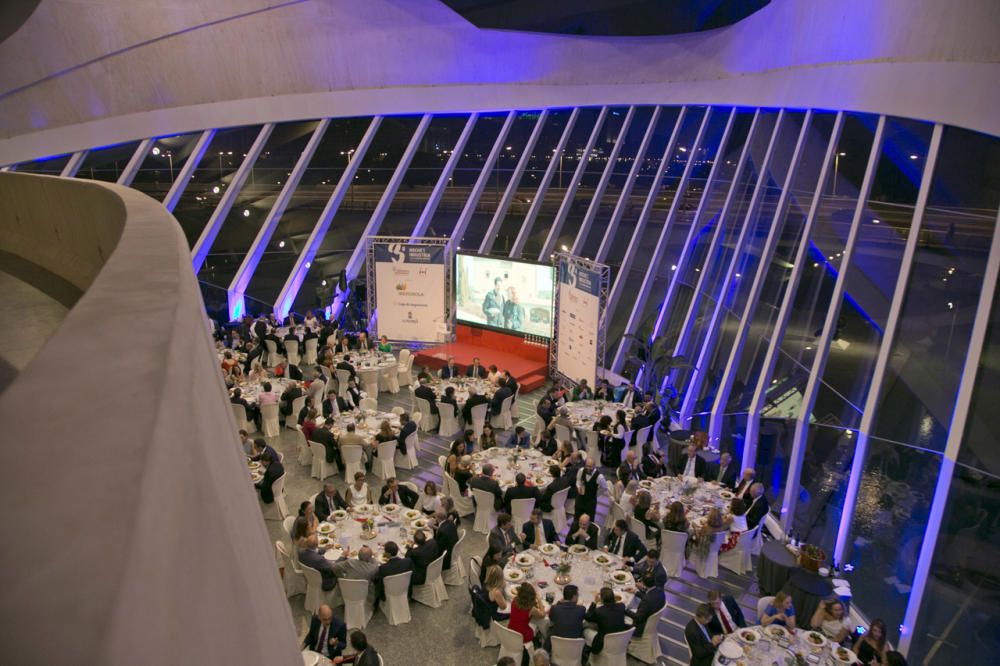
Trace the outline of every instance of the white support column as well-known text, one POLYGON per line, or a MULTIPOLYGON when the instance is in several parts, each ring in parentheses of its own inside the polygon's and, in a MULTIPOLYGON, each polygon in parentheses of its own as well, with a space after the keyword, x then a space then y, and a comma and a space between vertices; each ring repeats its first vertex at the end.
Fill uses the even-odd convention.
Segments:
POLYGON ((17 167, 17 164, 9 164, 11 165, 6 165, 2 167, 0 167, 0 172, 11 172, 16 171, 17 167))
POLYGON ((163 201, 165 208, 172 213, 188 185, 194 172, 204 155, 216 133, 214 128, 203 132, 200 136, 169 190, 163 201))
POLYGON ((117 180, 116 184, 129 187, 143 162, 146 158, 151 148, 155 142, 155 138, 148 138, 140 142, 136 150, 117 180))
MULTIPOLYGON (((758 108, 755 112, 745 140, 721 210, 717 216, 717 223, 709 243, 696 285, 675 345, 671 355, 685 355, 694 327, 699 305, 712 269, 712 258, 725 235, 725 225, 751 151, 751 147, 760 123, 761 110, 758 108)), ((706 189, 702 197, 702 205, 706 205, 710 193, 706 189)))
POLYGON ((451 233, 451 245, 460 246, 463 237, 470 221, 474 214, 480 198, 491 176, 493 169, 499 158, 507 137, 518 112, 512 110, 508 113, 504 123, 476 181, 471 191, 464 207, 451 233))
POLYGON ((260 262, 285 210, 300 182, 330 123, 330 119, 320 120, 270 209, 252 244, 248 250, 227 291, 229 314, 230 321, 235 321, 245 313, 244 293, 260 262))
POLYGON ((293 268, 274 304, 274 314, 283 321, 290 310, 313 259, 327 233, 331 223, 350 187, 364 157, 371 145, 383 118, 382 116, 374 116, 369 126, 348 163, 305 244, 300 251, 293 268))
POLYGON ((829 181, 844 123, 844 112, 837 112, 808 213, 804 224, 800 242, 789 278, 785 286, 783 298, 770 338, 768 347, 749 410, 742 459, 743 467, 751 467, 755 465, 757 443, 760 429, 760 415, 763 409, 787 325, 790 319, 798 287, 808 259, 809 243, 821 203, 825 184, 829 181))
POLYGON ((810 418, 822 379, 846 286, 846 279, 849 272, 867 202, 875 176, 883 142, 886 119, 884 115, 879 117, 864 178, 860 187, 852 221, 842 258, 840 269, 829 302, 829 306, 808 379, 797 418, 780 518, 783 531, 788 532, 792 525, 798 496, 801 470, 809 432, 810 418))
POLYGON ((577 107, 572 110, 562 134, 553 152, 552 157, 539 185, 537 191, 509 254, 510 258, 519 258, 533 229, 534 223, 541 210, 544 199, 552 179, 560 162, 560 157, 564 151, 581 110, 577 107))
POLYGON ((726 311, 726 296, 735 279, 735 275, 742 255, 756 222, 756 213, 761 199, 766 191, 771 162, 785 118, 786 110, 780 109, 763 160, 759 166, 757 179, 739 236, 733 249, 733 253, 726 272, 719 286, 716 301, 711 320, 706 330, 705 338, 693 367, 686 390, 679 417, 682 427, 688 427, 695 408, 703 379, 707 372, 707 366, 711 359, 726 311))
MULTIPOLYGON (((403 180, 411 162, 432 120, 432 114, 424 114, 421 119, 370 219, 355 246, 345 267, 346 279, 349 282, 355 279, 358 275, 365 258, 368 237, 377 234, 393 200, 403 180)), ((344 302, 339 295, 332 304, 332 317, 338 317, 343 307, 344 302)))
POLYGON ((943 130, 941 123, 934 125, 912 219, 891 303, 886 325, 879 348, 870 385, 864 406, 842 510, 834 553, 834 561, 842 562, 850 535, 850 526, 854 516, 856 502, 871 434, 889 364, 890 356, 900 323, 900 319, 917 246, 922 232, 924 217, 932 183, 943 130))
POLYGON ((658 122, 662 112, 662 107, 656 106, 653 110, 652 114, 631 169, 619 195, 618 200, 610 218, 595 259, 599 263, 604 263, 613 241, 618 225, 630 203, 632 191, 639 177, 658 122))
POLYGON ((909 651, 927 583, 934 554, 941 528, 961 444, 965 433, 983 350, 989 330, 992 306, 996 293, 998 274, 1000 270, 1000 215, 997 216, 973 326, 970 337, 943 457, 916 567, 901 631, 899 649, 905 656, 909 651))
POLYGON ((541 134, 549 113, 549 109, 543 109, 540 113, 530 136, 517 163, 489 226, 485 234, 479 249, 479 253, 484 255, 490 253, 510 205, 517 191, 518 186, 541 134))
POLYGON ((812 122, 813 110, 807 110, 805 114, 793 153, 788 167, 780 196, 775 208, 768 233, 742 314, 736 336, 731 347, 728 359, 712 410, 708 433, 709 442, 717 446, 721 436, 723 416, 739 366, 744 346, 752 324, 758 301, 766 279, 770 271, 772 259, 783 230, 782 222, 786 214, 791 191, 812 122))
POLYGON ((420 217, 411 235, 414 238, 423 237, 431 223, 445 191, 461 157, 477 121, 479 117, 479 113, 472 113, 469 117, 463 130, 452 149, 448 160, 430 196, 423 209, 420 217))
POLYGON ((580 185, 589 163, 590 156, 599 137, 608 113, 608 106, 603 106, 600 110, 599 114, 573 174, 571 181, 566 189, 563 200, 552 223, 545 241, 538 257, 538 261, 547 261, 549 256, 553 252, 563 225, 572 207, 576 192, 580 185))
POLYGON ((72 154, 60 174, 61 177, 71 178, 76 176, 83 164, 90 150, 84 150, 72 154))
MULTIPOLYGON (((662 261, 669 237, 682 204, 694 165, 694 156, 698 151, 706 133, 713 111, 713 107, 707 107, 703 116, 688 159, 684 168, 655 247, 648 269, 644 275, 640 290, 629 316, 624 333, 636 333, 641 324, 646 302, 662 261)), ((624 360, 624 355, 628 348, 629 340, 623 336, 620 342, 614 361, 614 371, 618 372, 624 360)), ((652 338, 657 334, 654 329, 652 338)))
POLYGON ((734 106, 730 112, 714 157, 712 167, 707 178, 699 204, 692 218, 692 223, 684 242, 682 249, 669 283, 668 288, 652 333, 651 338, 657 337, 673 305, 673 300, 681 282, 681 277, 686 269, 693 249, 694 239, 698 236, 699 223, 709 202, 711 190, 727 147, 736 116, 737 111, 734 106))
POLYGON ((257 137, 222 195, 218 204, 192 249, 192 262, 194 273, 198 274, 223 224, 238 196, 274 127, 274 123, 266 123, 261 129, 257 137))
MULTIPOLYGON (((654 207, 664 176, 672 157, 689 108, 682 106, 655 173, 643 207, 637 219, 636 224, 622 260, 614 279, 606 304, 606 311, 610 317, 614 317, 617 304, 624 289, 631 266, 641 244, 646 225, 654 207)), ((624 358, 624 346, 620 344, 611 367, 613 372, 619 372, 624 358)), ((643 286, 647 285, 644 279, 643 286)))
POLYGON ((613 174, 615 166, 636 111, 636 106, 630 106, 619 132, 612 150, 607 159, 607 163, 577 233, 576 238, 570 252, 579 256, 583 251, 591 226, 599 211, 604 194, 613 174))

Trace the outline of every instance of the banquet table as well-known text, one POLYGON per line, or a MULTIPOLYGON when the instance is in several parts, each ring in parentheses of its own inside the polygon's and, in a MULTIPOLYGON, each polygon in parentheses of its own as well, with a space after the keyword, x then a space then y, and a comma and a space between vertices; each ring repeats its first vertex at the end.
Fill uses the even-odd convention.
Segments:
POLYGON ((553 464, 558 464, 555 460, 544 455, 536 449, 494 447, 484 451, 480 451, 472 454, 473 470, 476 474, 480 473, 483 465, 488 463, 494 466, 494 472, 493 476, 504 489, 514 485, 516 476, 520 471, 525 474, 530 484, 542 488, 546 487, 552 480, 548 472, 548 467, 553 464))
POLYGON ((720 508, 724 517, 728 514, 729 504, 734 496, 730 490, 717 484, 701 480, 671 476, 647 479, 639 481, 639 487, 650 492, 653 503, 662 518, 671 503, 679 500, 685 507, 690 523, 699 524, 703 521, 712 508, 720 508))
POLYGON ((796 664, 796 655, 801 655, 808 664, 850 664, 856 662, 856 657, 852 651, 832 644, 819 632, 803 630, 791 632, 780 626, 774 625, 763 627, 758 625, 741 629, 728 635, 718 648, 713 663, 718 666, 787 666, 796 664))
POLYGON ((457 377, 445 380, 435 379, 427 384, 435 393, 437 401, 440 402, 446 389, 450 386, 455 387, 455 397, 460 407, 469 399, 469 388, 473 386, 478 394, 491 398, 495 392, 496 386, 491 382, 487 380, 479 378, 457 377))
POLYGON ((329 666, 333 663, 328 658, 312 650, 302 650, 303 666, 329 666))
POLYGON ((791 571, 784 588, 791 596, 798 621, 804 624, 808 622, 819 606, 822 600, 833 595, 833 585, 830 579, 804 569, 799 568, 791 571))
POLYGON ((335 436, 339 438, 345 432, 348 425, 355 424, 355 433, 368 441, 379 431, 383 420, 388 420, 395 433, 399 431, 399 415, 389 412, 383 412, 375 410, 363 410, 357 409, 350 412, 343 412, 334 416, 331 421, 321 418, 317 419, 317 425, 327 425, 335 436))
POLYGON ((614 420, 618 410, 625 410, 627 419, 630 423, 635 411, 631 408, 626 409, 623 403, 592 400, 584 400, 582 401, 568 402, 564 406, 569 412, 569 417, 575 429, 581 429, 590 430, 597 421, 603 416, 608 415, 614 420))
MULTIPOLYGON (((377 398, 379 390, 379 376, 383 373, 396 372, 398 367, 398 361, 392 353, 371 351, 369 352, 352 352, 348 354, 360 381, 362 390, 370 397, 377 398)), ((335 354, 334 359, 334 373, 337 364, 343 360, 345 354, 335 354)))
POLYGON ((765 542, 763 545, 759 562, 758 578, 761 591, 764 595, 772 595, 781 590, 788 580, 790 575, 798 566, 798 561, 795 555, 786 548, 784 542, 777 540, 765 542))
MULTIPOLYGON (((243 398, 250 402, 254 403, 258 402, 258 395, 263 392, 263 381, 251 381, 247 380, 236 385, 236 387, 241 389, 243 398)), ((272 392, 279 396, 286 390, 293 380, 275 378, 271 378, 265 381, 271 384, 272 392)))
POLYGON ((351 511, 339 510, 332 512, 330 522, 322 522, 318 525, 319 547, 326 549, 324 556, 328 561, 336 561, 343 557, 356 558, 360 549, 364 546, 370 547, 377 562, 384 562, 383 549, 386 542, 395 541, 400 548, 400 555, 405 554, 406 549, 413 545, 412 537, 416 530, 426 530, 428 538, 433 534, 430 520, 418 510, 392 504, 380 505, 369 504, 356 507, 351 511), (371 518, 374 522, 374 531, 368 535, 364 534, 362 521, 371 518))

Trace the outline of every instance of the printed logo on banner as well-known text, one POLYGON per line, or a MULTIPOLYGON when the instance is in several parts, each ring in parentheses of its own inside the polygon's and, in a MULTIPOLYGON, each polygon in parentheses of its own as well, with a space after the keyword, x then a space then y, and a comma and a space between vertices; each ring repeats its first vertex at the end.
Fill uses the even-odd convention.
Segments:
POLYGON ((422 245, 418 243, 380 243, 376 241, 372 247, 375 263, 375 286, 378 317, 378 334, 385 335, 391 339, 431 342, 440 341, 435 325, 445 319, 445 247, 441 245, 422 245))

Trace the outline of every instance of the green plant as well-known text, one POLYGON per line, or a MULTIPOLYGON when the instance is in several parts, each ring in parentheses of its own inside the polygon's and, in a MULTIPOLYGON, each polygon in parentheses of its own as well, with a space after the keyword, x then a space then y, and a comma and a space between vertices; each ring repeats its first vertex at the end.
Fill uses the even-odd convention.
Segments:
MULTIPOLYGON (((686 369, 692 367, 683 356, 671 356, 668 349, 668 340, 666 336, 661 336, 650 342, 647 336, 643 335, 625 334, 624 338, 629 341, 630 352, 626 360, 637 365, 642 374, 638 386, 644 394, 652 387, 657 403, 663 402, 663 396, 660 391, 662 380, 666 379, 676 370, 686 369)), ((668 396, 675 393, 674 387, 668 383, 668 396)))
POLYGON ((821 561, 825 559, 826 555, 824 550, 813 544, 807 544, 801 547, 801 551, 806 557, 821 561))

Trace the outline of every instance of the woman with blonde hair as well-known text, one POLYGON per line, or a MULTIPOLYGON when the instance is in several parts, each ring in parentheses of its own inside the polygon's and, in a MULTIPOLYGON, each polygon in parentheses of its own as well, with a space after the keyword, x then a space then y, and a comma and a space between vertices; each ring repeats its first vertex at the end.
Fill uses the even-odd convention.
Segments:
POLYGON ((508 604, 503 587, 504 579, 501 567, 493 563, 487 567, 484 577, 484 590, 491 607, 491 618, 500 621, 509 619, 508 604))
POLYGON ((251 365, 249 376, 250 381, 264 381, 267 377, 267 373, 259 360, 254 360, 251 365))
POLYGON ((792 599, 785 591, 780 591, 775 596, 771 603, 765 609, 763 614, 760 619, 761 625, 766 626, 773 624, 781 625, 788 629, 795 629, 795 612, 792 603, 792 599))

